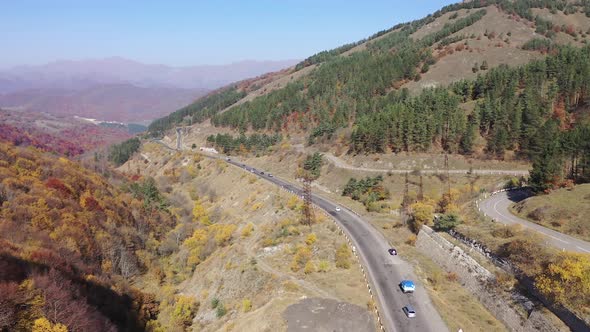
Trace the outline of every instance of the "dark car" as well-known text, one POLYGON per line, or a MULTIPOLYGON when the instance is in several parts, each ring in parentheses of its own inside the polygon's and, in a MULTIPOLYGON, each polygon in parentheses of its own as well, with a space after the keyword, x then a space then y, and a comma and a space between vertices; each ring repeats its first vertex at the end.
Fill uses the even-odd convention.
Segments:
POLYGON ((264 171, 261 171, 260 174, 263 175, 265 174, 264 171))
POLYGON ((392 248, 388 249, 389 254, 393 256, 397 255, 397 253, 396 249, 392 248))

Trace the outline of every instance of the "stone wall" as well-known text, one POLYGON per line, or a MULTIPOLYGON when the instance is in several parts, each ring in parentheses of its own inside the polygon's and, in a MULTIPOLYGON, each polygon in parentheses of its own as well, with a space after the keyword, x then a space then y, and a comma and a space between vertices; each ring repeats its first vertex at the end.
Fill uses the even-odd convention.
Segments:
POLYGON ((458 277, 459 282, 467 289, 499 320, 511 331, 548 331, 559 331, 550 321, 533 309, 525 307, 511 299, 510 294, 498 291, 496 287, 490 287, 495 281, 495 276, 461 249, 439 235, 427 226, 423 226, 417 237, 416 247, 447 271, 455 273, 458 277))

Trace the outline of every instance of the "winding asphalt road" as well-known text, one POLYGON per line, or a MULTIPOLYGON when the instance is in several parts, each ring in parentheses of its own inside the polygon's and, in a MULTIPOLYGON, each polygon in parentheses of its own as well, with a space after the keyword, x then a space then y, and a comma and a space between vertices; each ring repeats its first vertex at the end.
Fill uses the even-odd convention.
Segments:
POLYGON ((523 200, 531 195, 525 190, 514 190, 510 191, 500 192, 482 201, 479 205, 482 211, 488 216, 499 222, 506 224, 519 224, 534 230, 547 237, 546 243, 555 247, 561 250, 565 250, 589 254, 590 252, 590 243, 553 230, 540 225, 518 217, 512 214, 509 209, 512 204, 523 200))
MULTIPOLYGON (((354 249, 358 254, 367 273, 369 281, 379 307, 380 316, 387 331, 434 331, 438 332, 449 331, 438 313, 433 306, 425 289, 417 282, 416 292, 411 294, 403 294, 398 285, 402 279, 410 279, 416 282, 418 278, 414 275, 412 266, 397 256, 390 256, 387 251, 389 247, 388 242, 383 235, 368 223, 352 212, 344 207, 340 207, 340 211, 335 211, 338 205, 318 195, 313 195, 313 202, 334 217, 338 223, 354 244, 354 249), (416 318, 408 318, 401 309, 408 304, 412 305, 416 311, 416 318)), ((299 196, 303 195, 303 190, 283 180, 270 176, 242 163, 231 160, 225 160, 230 164, 248 171, 299 196)))

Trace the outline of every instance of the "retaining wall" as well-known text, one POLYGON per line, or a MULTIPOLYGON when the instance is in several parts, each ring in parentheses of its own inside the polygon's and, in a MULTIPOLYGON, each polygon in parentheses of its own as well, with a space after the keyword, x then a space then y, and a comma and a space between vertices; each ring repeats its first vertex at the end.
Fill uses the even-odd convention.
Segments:
POLYGON ((439 235, 427 226, 423 226, 417 237, 416 247, 447 271, 455 273, 463 287, 467 289, 499 320, 511 331, 528 332, 538 331, 549 332, 560 331, 550 321, 533 309, 527 308, 519 303, 514 302, 507 293, 503 293, 491 285, 495 282, 495 276, 461 249, 439 235))

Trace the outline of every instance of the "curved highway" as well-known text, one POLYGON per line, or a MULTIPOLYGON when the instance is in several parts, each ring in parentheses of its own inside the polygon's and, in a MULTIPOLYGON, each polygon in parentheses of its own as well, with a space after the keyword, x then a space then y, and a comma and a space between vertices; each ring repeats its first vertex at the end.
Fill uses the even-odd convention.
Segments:
MULTIPOLYGON (((380 316, 387 331, 401 332, 406 331, 449 331, 438 313, 433 306, 426 291, 421 284, 417 283, 416 292, 411 294, 403 294, 398 285, 403 278, 418 281, 410 265, 396 256, 390 256, 387 251, 389 247, 388 242, 380 232, 345 207, 341 207, 340 211, 336 211, 337 204, 317 195, 313 195, 313 202, 334 217, 343 230, 352 241, 366 271, 380 310, 380 316), (416 318, 408 318, 401 309, 408 304, 412 305, 416 311, 416 318)), ((293 193, 301 196, 303 193, 301 189, 285 181, 261 172, 251 167, 236 161, 225 159, 228 163, 246 170, 260 177, 293 193)))
POLYGON ((511 190, 497 193, 482 201, 479 206, 486 216, 490 217, 499 222, 506 224, 519 224, 523 226, 534 230, 547 237, 546 243, 555 247, 561 250, 565 250, 589 254, 590 252, 590 243, 553 230, 540 225, 518 217, 512 214, 509 209, 510 205, 523 200, 531 195, 525 190, 511 190))

